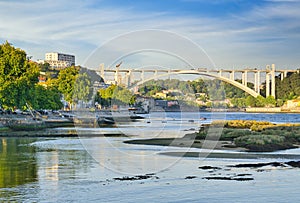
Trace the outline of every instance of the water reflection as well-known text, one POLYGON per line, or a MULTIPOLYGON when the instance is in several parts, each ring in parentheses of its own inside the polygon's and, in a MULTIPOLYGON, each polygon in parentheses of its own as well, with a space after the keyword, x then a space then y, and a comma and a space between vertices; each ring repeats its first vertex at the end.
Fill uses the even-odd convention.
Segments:
POLYGON ((37 180, 37 164, 35 156, 35 147, 28 147, 28 144, 34 141, 33 139, 27 139, 5 138, 1 138, 0 145, 0 188, 13 187, 31 182, 37 180))
POLYGON ((41 190, 48 191, 52 191, 52 194, 59 193, 62 189, 59 183, 63 180, 70 181, 83 178, 88 173, 95 162, 83 148, 79 140, 75 138, 70 139, 66 138, 53 139, 37 138, 0 138, 0 203, 2 200, 9 201, 22 201, 28 198, 34 198, 40 194, 36 193, 41 190))

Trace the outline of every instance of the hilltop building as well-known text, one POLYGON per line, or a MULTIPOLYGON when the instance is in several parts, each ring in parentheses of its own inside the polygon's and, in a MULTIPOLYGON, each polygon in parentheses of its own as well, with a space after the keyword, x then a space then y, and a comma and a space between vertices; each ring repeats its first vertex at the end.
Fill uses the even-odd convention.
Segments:
POLYGON ((60 68, 65 68, 70 66, 75 65, 75 57, 76 56, 67 54, 55 52, 50 52, 45 54, 45 60, 40 60, 37 62, 42 63, 49 63, 51 68, 62 69, 60 68))

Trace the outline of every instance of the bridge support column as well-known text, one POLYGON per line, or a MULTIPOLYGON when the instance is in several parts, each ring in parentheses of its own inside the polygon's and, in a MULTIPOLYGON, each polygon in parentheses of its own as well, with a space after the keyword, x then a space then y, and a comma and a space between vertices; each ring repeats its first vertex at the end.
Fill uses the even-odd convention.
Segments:
POLYGON ((144 82, 144 78, 145 80, 144 75, 144 71, 142 69, 141 74, 141 78, 142 82, 144 82))
POLYGON ((276 97, 276 90, 275 75, 275 64, 272 64, 271 75, 271 97, 272 95, 275 99, 276 97))
POLYGON ((247 71, 243 71, 245 72, 242 72, 242 84, 245 86, 247 86, 247 71))
POLYGON ((248 73, 247 75, 248 71, 245 71, 244 74, 244 85, 247 86, 248 80, 247 81, 248 73))
POLYGON ((284 73, 282 72, 281 71, 280 76, 281 82, 284 78, 284 73))
POLYGON ((127 73, 126 71, 126 80, 125 78, 126 82, 125 80, 125 86, 128 87, 131 85, 131 78, 132 72, 130 69, 127 73))
POLYGON ((254 88, 257 93, 260 94, 260 71, 258 71, 255 73, 255 77, 254 88))
POLYGON ((230 72, 230 78, 231 80, 235 80, 235 71, 231 71, 233 72, 230 72))
POLYGON ((267 98, 270 94, 270 78, 269 73, 266 73, 266 96, 267 98))
POLYGON ((104 63, 100 64, 100 75, 104 82, 105 80, 105 75, 104 64, 102 64, 104 63))
POLYGON ((245 82, 245 75, 243 71, 242 73, 242 83, 244 86, 245 82))
POLYGON ((257 92, 258 86, 257 78, 258 80, 257 76, 257 72, 255 72, 254 75, 254 88, 255 92, 257 92))
POLYGON ((119 72, 117 69, 115 72, 114 79, 117 85, 119 84, 119 72))

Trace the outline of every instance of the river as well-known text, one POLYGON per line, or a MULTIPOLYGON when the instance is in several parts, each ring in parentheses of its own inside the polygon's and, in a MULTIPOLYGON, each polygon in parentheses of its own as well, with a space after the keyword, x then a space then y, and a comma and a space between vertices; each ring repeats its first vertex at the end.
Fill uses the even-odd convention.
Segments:
POLYGON ((300 149, 286 150, 272 153, 278 155, 276 159, 265 158, 257 159, 234 159, 173 157, 160 154, 162 152, 185 151, 199 151, 199 149, 136 145, 123 144, 123 140, 142 138, 167 137, 179 137, 187 133, 196 131, 202 123, 208 123, 212 120, 229 119, 265 120, 277 123, 300 123, 300 114, 219 113, 170 113, 151 113, 144 121, 127 124, 120 123, 117 128, 77 128, 79 137, 67 138, 0 138, 0 202, 149 202, 286 202, 299 202, 300 177, 298 168, 268 166, 261 168, 232 168, 231 165, 242 163, 256 163, 276 161, 290 161, 290 159, 282 158, 281 155, 300 155, 300 149), (92 137, 81 136, 81 132, 91 132, 100 131, 113 133, 120 132, 130 137, 92 137), (233 180, 207 180, 206 177, 231 177, 233 180), (249 181, 236 181, 235 177, 249 177, 249 181), (201 166, 211 166, 216 168, 209 170, 200 169, 201 166))

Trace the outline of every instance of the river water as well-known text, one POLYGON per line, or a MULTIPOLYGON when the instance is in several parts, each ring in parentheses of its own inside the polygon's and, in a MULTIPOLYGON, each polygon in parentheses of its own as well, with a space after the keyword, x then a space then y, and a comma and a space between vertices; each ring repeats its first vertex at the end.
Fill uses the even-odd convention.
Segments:
MULTIPOLYGON (((261 114, 239 113, 173 113, 151 113, 144 121, 127 124, 120 123, 117 128, 95 128, 89 129, 77 128, 79 137, 67 138, 0 138, 0 202, 143 202, 280 202, 299 202, 300 176, 298 168, 268 166, 261 168, 232 168, 231 165, 242 163, 256 163, 278 161, 291 161, 286 155, 300 155, 300 149, 285 150, 273 153, 275 158, 245 159, 234 159, 187 157, 174 157, 162 155, 161 152, 175 152, 199 151, 199 149, 124 144, 123 141, 132 139, 166 137, 180 137, 187 133, 196 131, 201 124, 220 119, 238 119, 265 120, 278 123, 300 123, 300 114, 261 114), (86 132, 94 133, 96 131, 106 133, 112 133, 121 132, 130 137, 86 137, 86 132), (230 177, 234 180, 207 180, 206 177, 230 177), (199 166, 211 166, 219 168, 208 170, 200 169, 199 166), (233 179, 237 177, 244 177, 252 179, 247 181, 238 181, 233 179)), ((223 151, 217 151, 223 153, 230 153, 223 151)))

